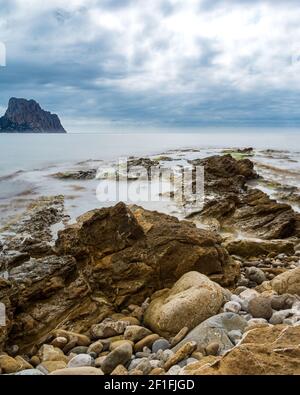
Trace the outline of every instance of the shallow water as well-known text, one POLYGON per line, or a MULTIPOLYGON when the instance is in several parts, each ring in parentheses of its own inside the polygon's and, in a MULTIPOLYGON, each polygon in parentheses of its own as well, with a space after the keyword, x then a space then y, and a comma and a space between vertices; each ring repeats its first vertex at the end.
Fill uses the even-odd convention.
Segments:
MULTIPOLYGON (((245 134, 222 132, 183 134, 96 134, 40 135, 0 135, 0 225, 4 223, 11 217, 22 210, 31 200, 43 195, 54 195, 61 194, 65 196, 66 211, 71 216, 72 220, 86 211, 97 207, 110 206, 116 202, 112 199, 106 202, 97 200, 96 193, 100 180, 60 180, 50 176, 60 171, 96 168, 113 163, 120 158, 133 155, 137 157, 163 154, 173 158, 173 162, 166 162, 165 166, 185 165, 187 160, 223 153, 223 148, 256 146, 255 155, 249 159, 257 163, 257 172, 270 180, 300 187, 300 134, 295 131, 291 131, 284 133, 256 132, 252 130, 252 134, 245 134), (270 153, 268 149, 278 150, 270 153)), ((136 202, 147 208, 157 210, 182 217, 175 202, 162 199, 158 201, 136 202)), ((258 183, 257 187, 272 195, 276 191, 258 183)), ((145 184, 139 186, 145 189, 145 184)), ((293 207, 298 210, 297 205, 293 207)))

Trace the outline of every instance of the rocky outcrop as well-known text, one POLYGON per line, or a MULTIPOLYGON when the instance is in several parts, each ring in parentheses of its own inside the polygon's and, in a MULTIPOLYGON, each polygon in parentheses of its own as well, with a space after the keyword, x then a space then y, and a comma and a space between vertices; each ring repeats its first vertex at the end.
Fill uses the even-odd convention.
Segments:
POLYGON ((50 242, 50 229, 54 222, 62 220, 58 199, 55 204, 52 199, 42 208, 38 204, 31 213, 32 218, 27 214, 17 230, 30 231, 33 236, 33 240, 24 241, 25 232, 13 237, 4 245, 1 257, 3 261, 2 270, 6 272, 6 280, 1 280, 0 289, 0 301, 6 304, 8 326, 0 329, 1 342, 16 343, 23 347, 43 341, 54 327, 63 327, 83 334, 95 323, 99 322, 105 317, 133 303, 140 304, 155 291, 171 286, 186 272, 195 271, 207 274, 222 284, 233 283, 238 276, 238 270, 216 236, 206 231, 198 229, 192 224, 164 214, 148 211, 136 206, 129 208, 122 202, 111 208, 106 208, 92 211, 80 217, 76 223, 59 232, 55 248, 50 242), (40 240, 48 248, 40 249, 34 235, 40 235, 40 240))
POLYGON ((182 328, 182 322, 190 330, 208 318, 218 313, 224 302, 225 296, 221 287, 217 284, 209 280, 206 276, 196 272, 189 272, 182 276, 174 285, 170 290, 159 291, 160 295, 156 297, 153 295, 153 299, 145 313, 144 319, 145 325, 152 329, 155 333, 159 333, 162 336, 169 338, 176 335, 182 328))
POLYGON ((37 102, 33 100, 20 99, 16 98, 11 98, 8 104, 8 108, 4 116, 0 118, 0 132, 9 133, 60 133, 66 133, 57 115, 43 110, 37 102))
POLYGON ((212 218, 219 222, 220 226, 226 229, 230 229, 234 232, 242 232, 246 235, 258 237, 269 240, 272 239, 283 239, 294 236, 299 237, 300 220, 298 214, 292 209, 290 205, 279 203, 260 190, 248 188, 246 182, 259 177, 254 170, 254 164, 248 159, 237 160, 229 155, 225 155, 196 160, 190 162, 195 166, 204 166, 205 172, 205 191, 207 198, 203 209, 200 214, 196 214, 191 218, 200 219, 212 218))
POLYGON ((185 374, 204 375, 295 375, 300 374, 300 350, 299 346, 300 326, 291 327, 291 326, 278 325, 269 327, 259 328, 248 331, 239 344, 225 355, 222 357, 208 357, 204 358, 199 362, 189 365, 185 370, 185 374))

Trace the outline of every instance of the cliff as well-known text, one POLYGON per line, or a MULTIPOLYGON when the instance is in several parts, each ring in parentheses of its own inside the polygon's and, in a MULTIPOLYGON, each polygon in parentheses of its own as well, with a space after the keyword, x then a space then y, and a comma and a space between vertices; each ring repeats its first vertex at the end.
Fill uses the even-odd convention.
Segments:
POLYGON ((66 132, 62 125, 58 116, 47 111, 44 111, 36 101, 16 98, 11 98, 9 101, 7 110, 4 116, 0 118, 0 133, 66 133, 66 132))

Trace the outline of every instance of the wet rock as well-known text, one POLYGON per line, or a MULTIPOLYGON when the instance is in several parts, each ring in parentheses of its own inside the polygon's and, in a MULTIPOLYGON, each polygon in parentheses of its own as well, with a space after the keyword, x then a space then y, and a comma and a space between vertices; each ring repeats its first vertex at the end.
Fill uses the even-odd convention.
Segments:
POLYGON ((52 177, 64 180, 87 180, 96 179, 97 169, 87 169, 85 170, 72 171, 62 172, 52 174, 52 177))

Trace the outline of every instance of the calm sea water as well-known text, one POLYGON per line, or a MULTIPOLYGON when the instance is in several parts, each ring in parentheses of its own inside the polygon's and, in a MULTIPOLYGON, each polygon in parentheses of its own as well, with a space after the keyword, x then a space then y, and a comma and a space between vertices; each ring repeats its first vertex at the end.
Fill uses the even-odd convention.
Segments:
POLYGON ((101 160, 116 159, 121 156, 132 155, 142 155, 159 154, 169 149, 192 148, 202 148, 253 147, 263 149, 274 149, 295 151, 300 150, 300 130, 258 129, 236 129, 232 131, 216 129, 209 130, 205 129, 196 133, 160 133, 110 134, 64 134, 60 135, 44 134, 0 134, 0 177, 17 171, 39 169, 52 165, 61 166, 88 159, 101 160))

